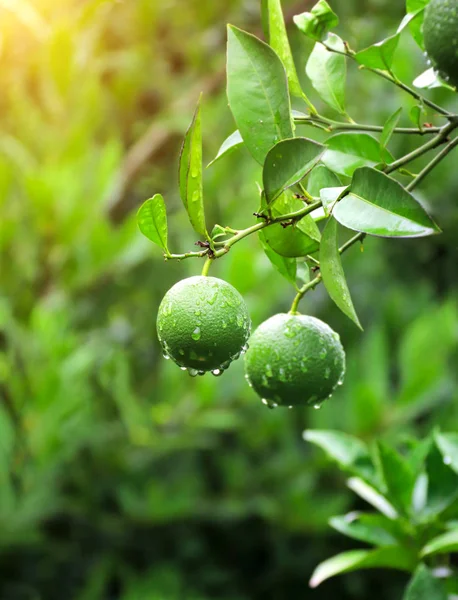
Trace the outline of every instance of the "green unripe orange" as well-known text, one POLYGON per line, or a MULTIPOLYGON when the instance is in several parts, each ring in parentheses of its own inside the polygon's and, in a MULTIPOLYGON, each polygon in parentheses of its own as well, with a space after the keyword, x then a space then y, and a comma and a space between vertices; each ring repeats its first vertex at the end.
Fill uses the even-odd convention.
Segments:
POLYGON ((157 332, 165 357, 170 358, 184 370, 187 369, 191 375, 202 374, 210 370, 216 375, 220 374, 237 358, 246 351, 246 345, 250 334, 251 324, 247 308, 242 296, 232 285, 218 278, 202 276, 195 276, 180 281, 167 292, 160 305, 157 320, 157 332))
POLYGON ((278 405, 284 406, 307 405, 318 406, 333 393, 336 387, 342 383, 345 371, 345 354, 338 334, 322 321, 311 316, 284 314, 277 314, 260 325, 250 338, 250 347, 245 357, 245 370, 248 383, 267 405, 274 407, 278 405))
POLYGON ((446 81, 450 81, 453 85, 458 86, 458 4, 457 0, 432 0, 426 7, 423 28, 425 49, 435 68, 446 81))

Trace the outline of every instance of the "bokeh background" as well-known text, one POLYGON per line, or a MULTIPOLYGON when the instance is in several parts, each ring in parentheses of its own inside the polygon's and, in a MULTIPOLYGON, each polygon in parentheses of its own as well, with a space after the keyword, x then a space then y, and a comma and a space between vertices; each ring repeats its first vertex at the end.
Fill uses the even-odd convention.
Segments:
MULTIPOLYGON (((5 600, 248 600, 400 598, 408 575, 376 571, 347 575, 309 591, 308 580, 316 563, 351 545, 327 526, 329 516, 363 506, 346 490, 344 477, 320 453, 302 441, 302 430, 313 427, 339 429, 364 438, 404 439, 424 434, 437 424, 451 431, 458 425, 457 359, 458 181, 455 156, 450 156, 423 184, 420 195, 444 230, 443 235, 419 240, 367 240, 363 254, 355 247, 345 257, 345 268, 365 332, 359 332, 328 299, 322 286, 305 298, 302 309, 329 322, 340 333, 349 357, 346 383, 321 410, 267 410, 246 384, 240 360, 222 377, 191 378, 162 358, 154 328, 158 302, 173 282, 201 271, 200 261, 164 262, 160 250, 141 237, 135 225, 135 211, 144 199, 159 191, 166 197, 173 251, 191 250, 196 241, 178 197, 177 160, 182 137, 200 92, 204 91, 204 159, 210 162, 224 138, 234 130, 224 91, 225 23, 230 22, 261 35, 258 1, 144 0, 0 0, 0 599, 5 600)), ((246 297, 255 326, 276 312, 287 310, 294 292, 264 257, 256 238, 245 239, 213 267, 212 274, 227 279, 246 297)), ((245 228, 257 208, 259 168, 245 153, 239 151, 205 171, 207 222, 245 228)), ((333 0, 332 5, 341 17, 340 35, 361 49, 391 33, 404 14, 403 3, 389 0, 333 0)), ((397 107, 404 106, 403 125, 413 102, 396 88, 350 66, 347 111, 360 122, 382 124, 397 107)), ((397 54, 396 72, 408 83, 426 67, 424 57, 406 35, 397 54)), ((300 75, 312 45, 290 27, 292 43, 300 75)), ((283 1, 287 18, 312 6, 307 0, 283 1)), ((456 95, 437 89, 430 96, 456 110, 456 95)), ((416 141, 397 137, 390 145, 394 154, 408 151, 416 141)), ((424 118, 441 124, 431 113, 424 118)))

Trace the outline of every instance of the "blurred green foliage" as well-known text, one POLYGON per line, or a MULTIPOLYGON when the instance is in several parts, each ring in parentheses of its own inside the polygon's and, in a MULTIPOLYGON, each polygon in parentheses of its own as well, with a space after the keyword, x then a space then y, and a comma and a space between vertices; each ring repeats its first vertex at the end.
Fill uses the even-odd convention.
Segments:
MULTIPOLYGON (((415 241, 369 240, 363 253, 353 248, 344 262, 365 332, 361 334, 330 302, 323 289, 317 289, 302 307, 340 331, 348 356, 347 382, 320 411, 268 411, 245 384, 240 360, 222 377, 193 380, 162 358, 154 327, 159 299, 175 281, 200 270, 200 262, 164 263, 158 251, 140 236, 135 224, 135 208, 155 191, 163 193, 170 216, 170 249, 191 250, 196 239, 180 207, 176 174, 179 143, 200 91, 204 89, 203 117, 205 159, 212 159, 222 141, 233 129, 224 92, 225 22, 255 30, 260 26, 258 1, 200 2, 196 1, 25 0, 1 3, 0 96, 0 598, 7 600, 140 600, 279 599, 313 597, 351 599, 400 597, 405 576, 371 573, 348 575, 311 593, 305 586, 316 563, 350 546, 327 528, 328 517, 359 507, 325 459, 301 440, 303 428, 339 429, 371 441, 375 436, 398 441, 425 434, 438 423, 446 432, 458 427, 457 357, 458 183, 450 157, 422 185, 423 198, 445 233, 415 241)), ((214 267, 214 274, 231 282, 245 296, 255 324, 290 305, 291 291, 267 260, 255 238, 240 243, 214 267)), ((209 222, 241 228, 256 208, 258 167, 241 150, 206 171, 206 199, 209 222)), ((340 34, 361 49, 393 31, 404 11, 385 0, 336 2, 332 3, 341 20, 340 34)), ((361 121, 382 124, 405 100, 398 91, 351 67, 347 110, 361 121)), ((397 55, 396 71, 409 82, 424 68, 424 57, 406 36, 397 55)), ((311 46, 292 29, 292 40, 300 78, 311 46)), ((408 150, 412 140, 395 138, 389 147, 393 154, 408 150)), ((448 105, 457 104, 451 93, 436 89, 431 96, 448 105)), ((305 10, 306 1, 295 4, 295 13, 305 10)), ((284 2, 287 14, 294 2, 284 2)))

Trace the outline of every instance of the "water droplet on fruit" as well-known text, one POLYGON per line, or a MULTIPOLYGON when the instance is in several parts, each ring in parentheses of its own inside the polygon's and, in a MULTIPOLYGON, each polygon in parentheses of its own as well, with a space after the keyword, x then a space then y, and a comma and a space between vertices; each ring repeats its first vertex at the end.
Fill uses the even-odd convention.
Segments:
POLYGON ((198 375, 198 371, 197 370, 192 368, 188 368, 188 372, 191 377, 196 377, 198 375))
POLYGON ((223 370, 217 369, 215 369, 211 371, 212 375, 215 375, 213 376, 217 377, 223 374, 223 370))
POLYGON ((181 356, 184 356, 185 352, 183 349, 179 349, 179 351, 178 351, 181 356))
POLYGON ((187 371, 187 367, 181 367, 179 368, 183 371, 187 371))
POLYGON ((319 410, 321 408, 321 404, 315 404, 314 407, 314 409, 319 410))
POLYGON ((291 404, 289 407, 288 405, 288 409, 293 409, 293 407, 291 404))
POLYGON ((447 465, 451 465, 452 463, 452 458, 449 456, 445 456, 443 459, 444 464, 447 465))
POLYGON ((201 315, 201 311, 200 309, 196 309, 194 314, 197 316, 200 316, 201 315))
POLYGON ((164 353, 163 352, 163 357, 164 359, 169 360, 170 358, 170 356, 168 354, 164 353))
POLYGON ((320 353, 319 356, 320 359, 325 359, 327 355, 327 350, 323 348, 320 353))
POLYGON ((227 328, 227 324, 226 321, 223 321, 222 324, 222 328, 225 329, 227 328))
POLYGON ((248 375, 246 373, 245 378, 249 387, 252 388, 253 386, 250 380, 248 375))
POLYGON ((273 409, 278 407, 278 404, 277 404, 271 400, 262 398, 262 403, 270 409, 273 409))
POLYGON ((266 376, 270 378, 271 377, 273 377, 273 373, 272 368, 270 364, 266 364, 265 369, 266 376))
POLYGON ((201 376, 205 375, 205 371, 201 370, 199 370, 197 374, 200 376, 201 376))
POLYGON ((325 370, 325 371, 324 375, 325 379, 329 379, 331 372, 330 368, 328 366, 325 370))
POLYGON ((200 340, 201 336, 201 332, 200 327, 196 327, 191 335, 192 339, 196 341, 200 340))

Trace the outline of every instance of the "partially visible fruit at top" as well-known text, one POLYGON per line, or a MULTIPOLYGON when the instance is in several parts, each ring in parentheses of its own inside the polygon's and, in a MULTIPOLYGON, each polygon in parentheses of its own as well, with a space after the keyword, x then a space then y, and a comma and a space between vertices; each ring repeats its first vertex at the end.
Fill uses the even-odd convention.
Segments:
POLYGON ((425 48, 430 59, 434 67, 439 73, 444 80, 458 87, 458 0, 432 0, 426 7, 423 28, 425 48))

